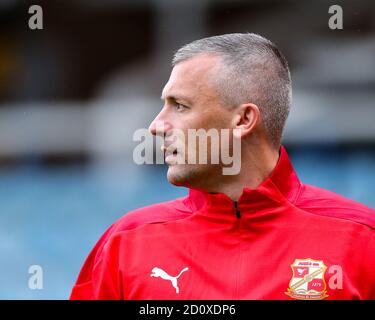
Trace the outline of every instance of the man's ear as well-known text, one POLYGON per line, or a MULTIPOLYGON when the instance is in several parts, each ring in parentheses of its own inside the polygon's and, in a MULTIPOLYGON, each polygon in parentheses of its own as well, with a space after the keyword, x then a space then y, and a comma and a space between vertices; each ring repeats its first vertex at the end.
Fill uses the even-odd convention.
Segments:
POLYGON ((258 106, 252 103, 246 103, 239 106, 235 119, 235 129, 240 129, 241 138, 242 137, 244 137, 248 135, 253 131, 260 121, 260 112, 258 106))

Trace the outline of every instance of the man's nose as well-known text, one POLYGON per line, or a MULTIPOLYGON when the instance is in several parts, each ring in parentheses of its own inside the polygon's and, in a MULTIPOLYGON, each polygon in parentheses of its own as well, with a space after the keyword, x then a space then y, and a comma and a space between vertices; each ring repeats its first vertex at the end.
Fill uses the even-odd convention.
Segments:
POLYGON ((155 118, 151 123, 148 130, 153 135, 161 134, 165 135, 168 131, 172 129, 172 127, 171 123, 167 118, 165 114, 162 110, 155 118))

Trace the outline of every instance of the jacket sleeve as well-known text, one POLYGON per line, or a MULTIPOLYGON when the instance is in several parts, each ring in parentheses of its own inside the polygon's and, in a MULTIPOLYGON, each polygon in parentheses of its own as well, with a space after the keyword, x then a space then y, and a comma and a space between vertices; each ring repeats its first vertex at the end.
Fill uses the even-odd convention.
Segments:
POLYGON ((116 287, 118 284, 116 277, 118 270, 115 269, 117 265, 115 261, 116 257, 112 257, 110 247, 112 247, 111 242, 111 237, 114 230, 113 224, 102 236, 98 241, 87 258, 80 272, 77 280, 71 292, 70 299, 75 300, 117 299, 121 299, 121 293, 116 287))
POLYGON ((375 267, 375 230, 372 230, 372 234, 371 239, 369 242, 369 267, 368 265, 369 270, 369 274, 372 278, 372 281, 370 282, 372 285, 370 289, 370 294, 368 298, 370 300, 375 300, 375 271, 374 273, 375 267))

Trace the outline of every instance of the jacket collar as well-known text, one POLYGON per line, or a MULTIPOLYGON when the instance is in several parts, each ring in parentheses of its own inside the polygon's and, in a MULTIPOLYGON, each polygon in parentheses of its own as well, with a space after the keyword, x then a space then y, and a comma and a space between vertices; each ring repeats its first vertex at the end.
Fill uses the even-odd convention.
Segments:
MULTIPOLYGON (((254 212, 269 208, 280 206, 284 202, 294 202, 298 196, 301 184, 292 166, 285 148, 282 145, 279 152, 280 156, 274 169, 269 176, 257 188, 253 189, 246 187, 243 190, 242 194, 238 200, 237 205, 241 213, 254 212)), ((215 213, 220 212, 233 212, 234 208, 234 201, 226 195, 222 193, 210 193, 204 192, 194 189, 189 189, 189 196, 185 199, 185 203, 194 212, 198 211, 215 213)))

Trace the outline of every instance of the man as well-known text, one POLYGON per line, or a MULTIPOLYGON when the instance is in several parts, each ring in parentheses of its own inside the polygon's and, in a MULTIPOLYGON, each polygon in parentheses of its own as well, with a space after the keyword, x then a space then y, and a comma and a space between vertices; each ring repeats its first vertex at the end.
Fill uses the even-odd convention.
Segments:
MULTIPOLYGON (((167 178, 173 184, 190 188, 188 197, 139 209, 127 214, 112 225, 100 239, 87 259, 71 294, 72 299, 375 299, 375 213, 372 209, 328 191, 301 183, 293 169, 285 149, 281 145, 281 137, 291 104, 291 81, 287 62, 275 45, 263 37, 253 34, 227 34, 195 41, 182 47, 174 56, 172 73, 162 92, 164 106, 150 126, 151 133, 158 134, 157 123, 163 123, 162 134, 165 138, 166 161, 169 166, 167 178), (238 174, 223 175, 224 163, 175 163, 179 154, 170 150, 176 128, 184 133, 191 129, 207 129, 221 130, 229 129, 233 137, 241 140, 241 167, 238 174)), ((185 146, 184 159, 194 150, 191 144, 185 146)))

